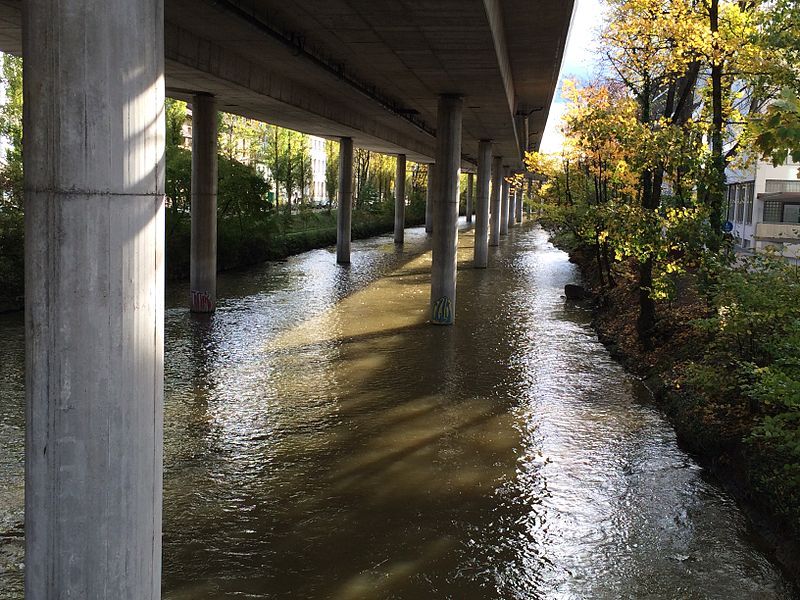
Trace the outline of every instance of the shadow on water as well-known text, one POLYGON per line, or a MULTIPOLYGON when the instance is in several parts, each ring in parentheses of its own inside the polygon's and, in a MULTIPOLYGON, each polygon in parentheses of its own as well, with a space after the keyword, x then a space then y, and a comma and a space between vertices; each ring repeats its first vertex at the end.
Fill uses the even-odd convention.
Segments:
POLYGON ((473 238, 465 233, 461 243, 456 327, 428 326, 430 257, 424 232, 409 230, 405 250, 399 253, 388 237, 355 243, 351 268, 335 267, 330 250, 317 251, 259 269, 222 276, 219 311, 213 317, 193 318, 182 308, 185 290, 175 289, 167 320, 164 533, 164 597, 170 600, 209 598, 332 598, 336 599, 439 598, 792 598, 792 590, 775 567, 748 540, 746 522, 733 504, 676 445, 674 433, 655 409, 638 399, 641 389, 610 358, 589 327, 589 314, 562 301, 563 285, 578 276, 564 254, 554 249, 540 229, 516 228, 490 256, 489 270, 468 269, 473 238))

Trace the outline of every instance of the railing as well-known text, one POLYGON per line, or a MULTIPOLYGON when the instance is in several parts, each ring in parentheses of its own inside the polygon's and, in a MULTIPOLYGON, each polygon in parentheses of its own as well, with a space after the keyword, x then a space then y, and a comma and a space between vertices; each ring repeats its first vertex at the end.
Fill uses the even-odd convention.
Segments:
POLYGON ((794 223, 757 223, 754 238, 760 241, 800 241, 800 224, 794 223))

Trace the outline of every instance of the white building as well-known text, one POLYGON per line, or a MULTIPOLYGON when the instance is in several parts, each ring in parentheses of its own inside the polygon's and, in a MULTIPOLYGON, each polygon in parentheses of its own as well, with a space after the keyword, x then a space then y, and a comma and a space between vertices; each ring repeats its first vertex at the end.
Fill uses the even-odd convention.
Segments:
POLYGON ((312 179, 310 193, 312 204, 316 206, 328 205, 328 197, 326 187, 326 179, 327 157, 325 150, 325 139, 313 136, 309 136, 310 144, 312 179))
POLYGON ((738 247, 745 250, 764 250, 770 247, 787 257, 800 258, 800 180, 798 176, 798 164, 792 163, 777 167, 759 160, 753 167, 740 171, 728 171, 728 209, 727 218, 733 225, 733 234, 738 247))

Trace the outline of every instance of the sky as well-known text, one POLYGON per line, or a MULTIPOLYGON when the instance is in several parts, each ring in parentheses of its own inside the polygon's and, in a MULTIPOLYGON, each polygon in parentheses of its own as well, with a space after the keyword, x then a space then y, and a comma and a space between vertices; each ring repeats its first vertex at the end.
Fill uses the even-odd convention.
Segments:
POLYGON ((566 104, 559 94, 565 77, 582 80, 589 79, 599 70, 597 63, 599 52, 599 46, 597 39, 604 13, 602 0, 577 0, 563 61, 558 86, 550 110, 547 123, 540 148, 540 152, 558 152, 561 148, 563 137, 559 131, 560 123, 566 104))

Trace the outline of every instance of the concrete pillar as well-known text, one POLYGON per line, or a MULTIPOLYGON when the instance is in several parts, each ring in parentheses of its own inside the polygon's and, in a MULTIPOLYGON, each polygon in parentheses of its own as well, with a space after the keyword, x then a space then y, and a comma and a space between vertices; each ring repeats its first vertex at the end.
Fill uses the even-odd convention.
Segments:
POLYGON ((395 243, 400 244, 404 243, 405 215, 405 194, 406 172, 406 154, 399 154, 397 158, 395 186, 395 210, 394 239, 395 243))
POLYGON ((508 235, 509 215, 509 205, 510 201, 509 186, 507 179, 509 175, 509 167, 505 166, 503 168, 501 186, 501 208, 500 231, 500 235, 508 235))
POLYGON ((463 98, 459 96, 443 95, 439 97, 437 120, 437 144, 435 188, 433 207, 434 227, 433 231, 431 285, 431 319, 434 324, 447 325, 453 324, 455 319, 459 200, 458 191, 461 156, 463 98))
POLYGON ((520 225, 523 221, 523 212, 524 196, 524 192, 520 189, 517 193, 516 197, 515 212, 516 223, 520 225))
POLYGON ((517 195, 517 191, 511 191, 509 198, 509 204, 508 223, 509 229, 513 227, 515 222, 517 195))
POLYGON ((216 303, 217 248, 217 184, 218 180, 217 149, 217 121, 216 102, 213 96, 206 94, 196 94, 192 100, 192 122, 191 227, 190 290, 190 308, 192 312, 207 313, 214 312, 216 303))
POLYGON ((466 222, 471 224, 473 215, 473 187, 474 177, 473 173, 468 173, 467 176, 466 204, 466 222))
POLYGON ((490 209, 490 225, 489 246, 499 246, 501 211, 502 171, 502 162, 503 158, 495 156, 493 160, 492 169, 492 183, 490 209))
POLYGON ((433 231, 433 211, 435 191, 435 173, 436 171, 435 164, 430 163, 427 168, 428 170, 428 178, 426 194, 425 230, 430 235, 433 231))
POLYGON ((489 193, 491 174, 491 160, 492 142, 488 140, 481 140, 479 144, 478 157, 478 167, 476 197, 474 267, 486 269, 488 262, 488 238, 489 216, 489 193))
POLYGON ((350 264, 350 258, 352 221, 353 187, 353 143, 352 138, 342 137, 340 141, 339 162, 339 186, 338 195, 339 201, 337 215, 337 264, 350 264))
POLYGON ((115 598, 121 600, 154 600, 160 598, 162 483, 163 329, 164 317, 164 57, 163 6, 161 0, 105 0, 101 2, 26 0, 23 8, 26 340, 25 599, 32 600, 115 598))

